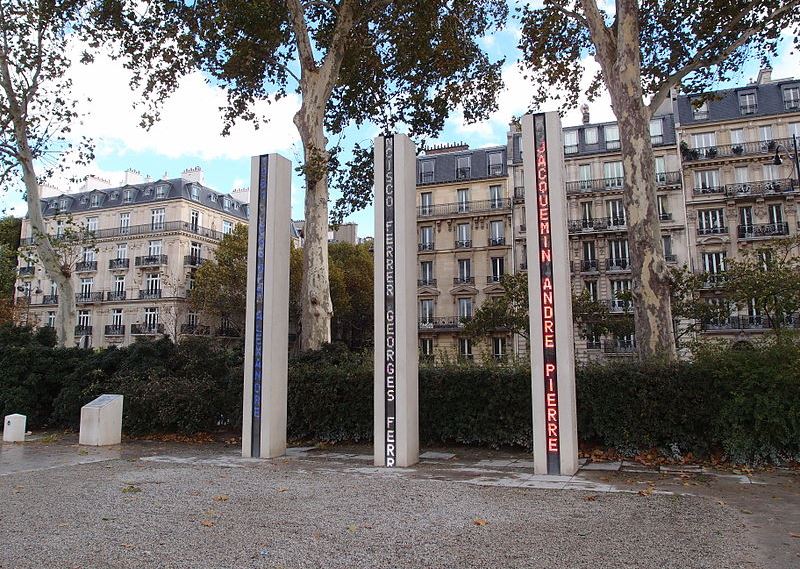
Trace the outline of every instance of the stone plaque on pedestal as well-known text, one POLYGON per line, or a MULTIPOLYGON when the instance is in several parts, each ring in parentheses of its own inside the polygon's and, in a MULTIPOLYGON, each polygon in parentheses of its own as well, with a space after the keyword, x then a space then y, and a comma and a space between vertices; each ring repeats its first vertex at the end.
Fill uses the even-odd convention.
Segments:
POLYGON ((79 444, 91 446, 103 446, 120 444, 121 440, 122 415, 123 407, 123 396, 115 394, 104 394, 82 407, 81 412, 79 440, 79 444))

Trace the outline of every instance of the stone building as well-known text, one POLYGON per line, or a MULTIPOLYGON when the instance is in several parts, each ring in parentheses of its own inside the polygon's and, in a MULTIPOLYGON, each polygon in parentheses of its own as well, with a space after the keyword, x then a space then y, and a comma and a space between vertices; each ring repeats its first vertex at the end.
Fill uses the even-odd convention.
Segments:
MULTIPOLYGON (((94 237, 76 248, 73 276, 77 305, 76 340, 83 346, 102 346, 131 343, 138 336, 197 334, 231 337, 241 333, 223 322, 213 322, 190 309, 187 296, 193 285, 195 269, 212 257, 223 235, 232 231, 237 223, 247 224, 248 206, 224 194, 211 190, 202 183, 202 172, 192 168, 180 178, 152 181, 49 197, 42 200, 41 205, 49 235, 59 235, 72 226, 86 228, 94 237)), ((54 325, 59 291, 47 277, 42 267, 21 257, 17 284, 26 307, 25 318, 38 325, 54 325)), ((22 226, 22 246, 31 245, 33 237, 29 220, 25 219, 22 226)))

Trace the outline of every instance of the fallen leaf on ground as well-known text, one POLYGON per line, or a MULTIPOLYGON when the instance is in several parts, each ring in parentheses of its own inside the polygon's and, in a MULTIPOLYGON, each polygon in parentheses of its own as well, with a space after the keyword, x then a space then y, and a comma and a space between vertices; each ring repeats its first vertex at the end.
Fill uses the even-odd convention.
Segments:
POLYGON ((752 514, 752 511, 744 509, 742 509, 741 512, 745 514, 752 514))
POLYGON ((141 488, 134 485, 129 485, 125 487, 122 490, 123 493, 138 493, 142 491, 141 488))
POLYGON ((799 538, 800 540, 800 534, 798 533, 793 533, 793 532, 788 535, 793 538, 799 538))
POLYGON ((486 519, 480 518, 474 518, 472 521, 473 524, 477 526, 484 526, 488 524, 489 523, 486 519))
POLYGON ((128 543, 122 543, 121 546, 125 548, 133 548, 134 546, 134 544, 128 543))
POLYGON ((285 488, 279 488, 277 491, 280 493, 286 492, 289 489, 285 488))
POLYGON ((222 495, 217 495, 213 497, 214 502, 215 501, 222 502, 227 501, 229 500, 229 496, 225 494, 220 494, 222 495))
POLYGON ((355 533, 357 529, 357 525, 355 524, 350 524, 347 528, 348 531, 352 533, 355 533))
POLYGON ((638 494, 642 496, 649 496, 653 494, 654 487, 651 486, 647 488, 639 491, 638 494))
POLYGON ((203 520, 202 522, 201 520, 201 525, 205 527, 212 527, 214 526, 214 522, 210 520, 203 520))
POLYGON ((595 501, 597 500, 597 496, 596 495, 593 495, 585 497, 585 501, 595 501))

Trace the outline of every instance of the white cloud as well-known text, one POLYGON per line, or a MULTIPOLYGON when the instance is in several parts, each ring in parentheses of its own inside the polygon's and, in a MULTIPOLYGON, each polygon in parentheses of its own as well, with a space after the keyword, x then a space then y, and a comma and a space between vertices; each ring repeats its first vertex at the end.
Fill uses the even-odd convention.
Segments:
POLYGON ((291 118, 299 106, 299 98, 293 94, 271 104, 263 102, 257 104, 255 109, 270 118, 270 122, 257 131, 250 123, 236 123, 228 137, 221 137, 222 123, 220 109, 227 103, 224 90, 207 82, 200 72, 194 72, 181 79, 178 89, 164 104, 160 121, 148 132, 139 125, 141 110, 135 107, 141 96, 129 88, 130 73, 123 68, 121 63, 103 55, 98 56, 93 64, 85 65, 77 63, 77 54, 72 72, 74 84, 73 93, 82 103, 81 108, 87 115, 77 133, 91 137, 96 141, 98 155, 121 154, 128 152, 151 152, 171 158, 187 156, 209 159, 236 159, 257 154, 289 150, 299 137, 291 118))

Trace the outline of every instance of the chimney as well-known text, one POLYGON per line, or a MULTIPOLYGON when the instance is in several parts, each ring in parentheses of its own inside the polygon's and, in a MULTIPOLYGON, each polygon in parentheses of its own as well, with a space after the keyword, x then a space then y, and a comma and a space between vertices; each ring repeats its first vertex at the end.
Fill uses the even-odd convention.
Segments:
POLYGON ((129 185, 139 184, 143 182, 144 180, 142 175, 139 171, 132 168, 128 168, 124 174, 124 185, 129 185))
POLYGON ((82 191, 89 191, 106 189, 112 186, 110 180, 102 178, 96 175, 90 174, 85 179, 83 186, 82 191))
POLYGON ((195 166, 195 167, 186 169, 182 172, 181 177, 187 181, 202 184, 204 184, 204 175, 201 166, 195 166))
POLYGON ((580 106, 580 110, 582 114, 582 120, 583 124, 589 124, 590 120, 589 108, 588 104, 585 103, 580 106))
POLYGON ((771 78, 772 68, 768 66, 759 70, 757 81, 757 84, 765 84, 771 82, 771 78))
POLYGON ((456 142, 458 143, 436 145, 424 148, 425 155, 433 155, 461 151, 469 149, 469 145, 464 142, 456 142))
POLYGON ((249 204, 250 198, 250 187, 234 188, 230 194, 233 198, 243 203, 249 204))
POLYGON ((40 185, 40 196, 42 199, 56 197, 64 193, 56 186, 51 183, 46 182, 40 185))

